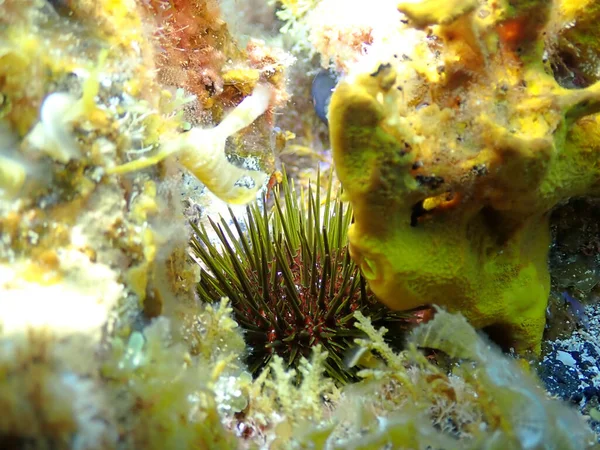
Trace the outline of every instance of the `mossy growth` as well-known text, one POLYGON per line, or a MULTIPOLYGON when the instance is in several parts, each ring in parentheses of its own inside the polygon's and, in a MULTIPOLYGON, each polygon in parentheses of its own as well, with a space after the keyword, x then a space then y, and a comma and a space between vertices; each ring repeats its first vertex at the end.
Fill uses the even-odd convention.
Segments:
POLYGON ((329 356, 323 363, 327 374, 342 384, 356 379, 357 367, 349 368, 344 359, 355 341, 364 334, 355 327, 354 311, 361 310, 377 326, 385 325, 395 331, 390 334, 390 341, 397 342, 408 323, 409 314, 390 311, 373 297, 348 251, 346 233, 353 214, 332 192, 331 184, 325 189, 323 198, 319 180, 314 189, 310 186, 298 195, 292 183, 284 175, 281 189, 275 188, 274 206, 270 212, 257 203, 247 207, 247 217, 242 224, 230 210, 232 226, 223 218, 216 222, 209 218, 210 224, 218 239, 213 243, 205 226, 194 227, 196 235, 192 240, 192 251, 204 267, 196 290, 203 301, 212 302, 224 297, 229 297, 237 321, 245 330, 245 338, 248 345, 247 364, 255 375, 276 355, 281 356, 288 367, 296 367, 302 356, 307 357, 312 347, 320 343, 329 356))

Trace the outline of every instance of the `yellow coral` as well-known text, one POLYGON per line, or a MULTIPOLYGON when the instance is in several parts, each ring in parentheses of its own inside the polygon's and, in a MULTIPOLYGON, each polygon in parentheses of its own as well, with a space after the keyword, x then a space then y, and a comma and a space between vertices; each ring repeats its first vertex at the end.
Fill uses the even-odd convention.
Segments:
POLYGON ((560 15, 552 2, 531 0, 517 3, 511 7, 502 2, 483 2, 472 12, 461 3, 451 2, 458 10, 431 11, 438 2, 428 1, 405 9, 414 26, 434 23, 435 49, 424 36, 407 58, 390 57, 365 70, 364 65, 356 69, 335 89, 329 109, 330 131, 337 172, 355 211, 355 221, 349 232, 351 251, 378 298, 394 309, 408 309, 432 302, 463 313, 476 327, 491 327, 503 333, 509 344, 520 350, 540 351, 549 287, 547 256, 550 240, 547 216, 554 205, 572 196, 596 194, 600 174, 598 116, 592 115, 600 109, 600 83, 580 90, 569 90, 560 86, 545 63, 543 40, 547 30, 559 29, 560 15))

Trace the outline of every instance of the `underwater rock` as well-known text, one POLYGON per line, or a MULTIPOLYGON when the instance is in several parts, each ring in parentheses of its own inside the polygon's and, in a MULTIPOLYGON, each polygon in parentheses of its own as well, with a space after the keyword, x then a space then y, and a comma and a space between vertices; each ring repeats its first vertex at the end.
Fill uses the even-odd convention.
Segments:
MULTIPOLYGON (((588 327, 576 330, 570 336, 552 340, 548 344, 549 348, 542 360, 536 367, 540 377, 549 393, 564 400, 568 401, 577 406, 583 414, 588 415, 600 406, 600 303, 596 302, 585 307, 585 312, 589 319, 588 327)), ((600 437, 600 420, 592 420, 590 424, 600 437)))

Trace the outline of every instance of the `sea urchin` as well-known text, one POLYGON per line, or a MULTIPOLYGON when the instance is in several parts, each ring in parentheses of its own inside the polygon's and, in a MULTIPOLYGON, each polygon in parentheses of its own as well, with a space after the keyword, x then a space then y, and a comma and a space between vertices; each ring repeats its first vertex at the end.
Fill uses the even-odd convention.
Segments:
POLYGON ((320 343, 328 352, 325 367, 327 374, 343 384, 355 378, 356 368, 349 368, 344 362, 344 353, 354 345, 354 339, 363 335, 355 326, 354 311, 359 310, 371 319, 374 326, 389 325, 393 322, 406 323, 406 314, 391 312, 374 298, 348 252, 346 232, 351 221, 352 213, 337 197, 332 198, 331 182, 322 203, 319 182, 314 190, 310 187, 298 196, 293 186, 284 175, 281 202, 279 188, 274 193, 275 204, 270 212, 256 204, 249 206, 244 224, 239 222, 230 209, 232 227, 222 217, 218 223, 208 219, 217 237, 218 245, 212 242, 204 226, 194 227, 196 235, 191 242, 192 249, 199 261, 204 265, 197 291, 203 301, 216 301, 223 297, 229 297, 237 321, 245 330, 245 337, 248 347, 247 364, 252 372, 256 373, 267 364, 274 354, 278 354, 291 366, 296 366, 301 356, 308 356, 312 346, 320 343))

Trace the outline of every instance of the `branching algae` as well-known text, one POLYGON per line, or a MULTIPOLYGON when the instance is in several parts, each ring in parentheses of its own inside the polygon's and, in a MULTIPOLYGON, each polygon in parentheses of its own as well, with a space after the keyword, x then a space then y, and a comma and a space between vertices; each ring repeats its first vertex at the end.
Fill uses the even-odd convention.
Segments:
POLYGON ((384 341, 386 330, 376 330, 367 318, 358 313, 358 325, 369 337, 359 341, 366 348, 383 356, 386 364, 358 373, 366 380, 346 392, 331 420, 320 426, 296 431, 296 448, 305 448, 370 450, 390 448, 459 450, 460 449, 508 449, 513 450, 594 448, 595 436, 576 412, 557 400, 549 399, 531 374, 524 372, 515 361, 507 358, 485 340, 461 316, 439 311, 434 320, 415 329, 409 339, 409 349, 397 355, 384 341), (416 348, 434 349, 446 353, 454 363, 450 374, 441 369, 416 348))

